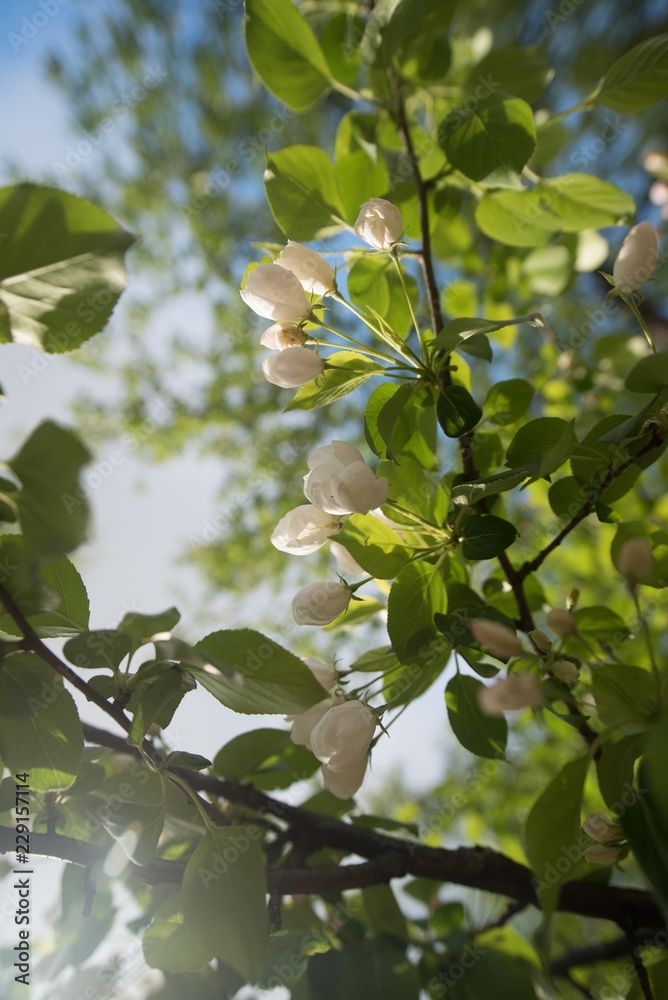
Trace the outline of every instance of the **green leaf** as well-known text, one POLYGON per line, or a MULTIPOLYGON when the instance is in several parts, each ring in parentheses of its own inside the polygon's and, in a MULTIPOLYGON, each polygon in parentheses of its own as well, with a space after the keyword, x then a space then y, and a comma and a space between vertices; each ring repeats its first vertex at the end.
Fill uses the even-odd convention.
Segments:
POLYGON ((39 425, 15 456, 7 463, 20 479, 23 489, 14 496, 19 509, 27 559, 36 559, 67 553, 82 543, 86 537, 89 515, 88 505, 81 495, 79 484, 79 471, 91 458, 89 451, 73 433, 50 421, 46 421, 39 425))
POLYGON ((344 219, 353 225, 359 213, 360 205, 371 198, 386 195, 390 186, 390 181, 384 161, 380 157, 372 158, 365 151, 361 150, 336 157, 335 173, 342 203, 344 207, 344 219))
POLYGON ((459 385, 443 386, 437 398, 436 409, 438 421, 445 434, 452 438, 458 438, 467 433, 474 428, 482 417, 482 411, 466 388, 459 385))
POLYGON ((369 306, 384 317, 389 307, 390 297, 388 280, 392 263, 387 255, 365 254, 354 261, 348 273, 347 285, 348 293, 352 302, 362 310, 366 310, 369 306))
POLYGON ((502 426, 514 423, 527 411, 533 399, 535 391, 528 381, 518 378, 500 382, 490 388, 483 406, 485 414, 493 423, 502 426))
POLYGON ((31 788, 41 791, 66 788, 73 784, 78 772, 83 745, 83 735, 75 703, 62 684, 56 682, 53 671, 37 655, 30 653, 14 653, 0 664, 0 755, 6 766, 14 773, 29 772, 31 788))
MULTIPOLYGON (((381 432, 379 425, 379 418, 386 405, 390 406, 388 413, 397 414, 395 421, 403 409, 405 398, 405 386, 383 381, 370 395, 365 411, 365 435, 368 445, 376 455, 383 459, 387 458, 387 450, 390 445, 381 432)), ((387 425, 390 421, 384 417, 383 433, 387 433, 387 425)))
POLYGON ((472 677, 456 674, 447 685, 445 696, 449 720, 453 731, 462 746, 477 756, 495 759, 503 758, 507 740, 507 724, 504 717, 496 718, 485 715, 480 709, 476 693, 483 687, 481 682, 472 677))
POLYGON ((530 470, 524 469, 506 471, 481 479, 458 485, 452 489, 451 498, 453 503, 460 506, 473 505, 485 497, 499 494, 512 489, 530 476, 530 470))
MULTIPOLYGON (((87 592, 80 576, 73 564, 64 556, 57 556, 49 561, 40 568, 40 576, 43 581, 58 598, 53 610, 29 615, 30 624, 41 638, 50 638, 75 635, 87 628, 89 620, 89 604, 87 592)), ((9 615, 0 618, 0 630, 10 635, 22 636, 22 632, 9 615)))
POLYGON ((118 626, 118 631, 129 634, 137 646, 149 641, 155 634, 172 630, 180 620, 180 613, 174 606, 163 612, 154 614, 147 614, 136 612, 130 612, 125 615, 118 626))
POLYGON ((428 653, 429 647, 438 636, 438 631, 434 623, 434 613, 445 611, 447 606, 447 593, 442 570, 437 566, 422 562, 415 562, 407 565, 396 577, 389 594, 387 627, 393 649, 399 660, 405 662, 421 654, 428 653))
POLYGON ((451 164, 472 180, 479 181, 496 172, 507 173, 520 173, 530 158, 536 146, 536 133, 531 108, 524 100, 496 91, 477 103, 473 109, 466 103, 453 109, 442 124, 441 141, 445 152, 451 164))
POLYGON ((570 173, 542 181, 536 188, 545 213, 554 217, 554 229, 566 232, 576 232, 615 224, 630 218, 635 214, 635 204, 633 198, 619 187, 592 174, 580 173, 570 173))
POLYGON ((327 363, 334 367, 326 367, 325 371, 314 380, 300 387, 293 398, 284 409, 286 413, 292 410, 312 410, 329 404, 351 393, 364 384, 371 377, 382 373, 384 369, 377 363, 363 355, 350 351, 339 351, 327 357, 327 363))
POLYGON ((184 694, 195 686, 190 677, 177 668, 160 669, 159 675, 145 679, 145 672, 140 683, 136 683, 127 707, 133 717, 129 738, 129 743, 140 746, 151 724, 156 723, 162 727, 167 727, 184 694))
POLYGON ((390 579, 396 577, 407 563, 412 553, 412 547, 403 542, 396 532, 372 514, 355 514, 348 518, 336 536, 336 541, 342 544, 363 569, 377 579, 390 579))
POLYGON ((204 837, 190 858, 183 878, 182 909, 185 924, 200 942, 201 948, 225 961, 254 984, 261 974, 268 945, 264 857, 259 844, 260 828, 248 825, 217 828, 204 837))
POLYGON ((633 665, 612 663, 601 666, 592 671, 592 688, 599 716, 606 726, 618 726, 618 731, 627 734, 631 734, 645 731, 658 710, 658 697, 655 685, 651 674, 639 667, 633 665))
MULTIPOLYGON (((485 1000, 492 997, 496 1000, 537 1000, 537 995, 527 963, 519 960, 517 955, 491 949, 485 940, 485 947, 480 949, 480 954, 472 964, 464 951, 463 968, 468 961, 470 965, 461 981, 455 980, 452 987, 448 986, 448 1000, 485 1000)), ((455 962, 453 968, 462 968, 462 962, 458 961, 459 956, 455 953, 455 962)))
POLYGON ((472 70, 466 85, 470 91, 480 84, 481 79, 491 78, 500 91, 517 96, 530 103, 540 95, 554 74, 547 66, 539 47, 535 46, 524 48, 512 44, 494 50, 487 54, 472 70))
POLYGON ((600 637, 611 640, 614 645, 619 645, 630 637, 630 631, 620 616, 606 606, 591 606, 576 609, 573 613, 578 631, 581 635, 596 639, 600 637))
POLYGON ((573 476, 565 476, 553 483, 548 492, 548 501, 553 512, 561 519, 569 522, 576 513, 580 510, 589 499, 591 494, 586 492, 581 482, 573 476))
POLYGON ((546 477, 559 468, 569 457, 577 441, 573 427, 574 421, 568 422, 556 417, 542 417, 530 421, 518 430, 506 453, 506 463, 510 468, 529 467, 533 469, 536 478, 546 477))
POLYGON ((645 734, 634 734, 620 738, 613 744, 610 739, 603 744, 602 752, 596 760, 597 776, 601 793, 609 809, 616 815, 620 815, 627 806, 633 787, 635 761, 642 755, 646 740, 645 734))
POLYGON ((201 755, 185 751, 173 751, 168 754, 166 761, 167 766, 188 768, 189 769, 198 771, 207 769, 212 766, 212 762, 205 757, 201 755))
POLYGON ((413 657, 409 658, 395 671, 387 672, 383 679, 383 696, 386 702, 392 702, 394 707, 408 703, 421 696, 439 677, 447 665, 450 657, 450 646, 440 637, 421 648, 413 657))
POLYGON ((79 669, 108 669, 115 673, 121 661, 130 653, 133 646, 132 640, 129 634, 116 630, 94 630, 82 632, 68 641, 64 647, 64 653, 68 660, 79 669))
POLYGON ((144 957, 148 966, 172 973, 184 973, 194 971, 207 965, 215 956, 215 950, 207 945, 201 936, 184 917, 183 893, 179 892, 168 898, 158 907, 149 926, 143 934, 142 943, 144 957))
MULTIPOLYGON (((408 930, 405 918, 389 885, 366 886, 362 891, 365 907, 373 927, 376 931, 401 939, 408 940, 408 930)), ((358 825, 366 825, 358 822, 368 817, 352 817, 352 821, 358 825)), ((371 828, 376 828, 374 824, 371 828)))
POLYGON ((345 210, 340 197, 334 168, 327 154, 316 146, 295 145, 268 154, 264 180, 267 198, 276 222, 287 236, 298 241, 320 239, 338 232, 344 224, 345 210))
MULTIPOLYGON (((233 781, 247 782, 264 791, 289 787, 297 781, 310 777, 319 766, 319 762, 307 748, 293 744, 288 730, 258 729, 236 736, 220 750, 214 760, 213 769, 216 774, 233 781)), ((323 699, 327 696, 323 689, 322 693, 323 699)))
POLYGON ((485 194, 478 204, 475 214, 476 223, 485 235, 506 245, 523 247, 545 245, 557 231, 574 232, 617 224, 632 217, 635 207, 633 199, 618 187, 591 174, 572 173, 540 182, 533 190, 503 190, 485 194))
POLYGON ((632 367, 625 380, 625 386, 628 391, 636 393, 656 393, 668 385, 668 352, 660 352, 662 353, 649 355, 643 358, 632 367))
POLYGON ((668 33, 648 39, 637 45, 615 62, 605 75, 594 96, 594 103, 603 105, 623 114, 639 111, 664 98, 668 89, 668 33))
POLYGON ((491 320, 480 317, 460 317, 447 323, 432 343, 433 347, 444 351, 447 355, 458 348, 465 349, 464 344, 469 340, 482 333, 486 334, 500 330, 504 328, 526 322, 535 325, 542 325, 540 314, 533 313, 526 316, 518 317, 509 320, 499 321, 491 320))
POLYGON ((582 796, 590 758, 586 755, 567 763, 541 794, 532 807, 527 817, 525 829, 525 839, 527 856, 535 877, 534 885, 541 909, 549 916, 555 907, 558 899, 559 887, 565 882, 576 878, 581 862, 581 836, 580 828, 582 796))
POLYGON ((370 13, 361 43, 361 53, 363 61, 368 65, 375 68, 383 68, 388 66, 394 54, 419 32, 423 13, 423 0, 378 0, 370 13))
POLYGON ((464 520, 461 529, 461 535, 463 539, 462 552, 465 558, 471 560, 489 559, 494 557, 507 548, 515 541, 519 534, 516 528, 509 522, 495 515, 481 514, 473 514, 464 520))
MULTIPOLYGON (((655 892, 665 917, 668 917, 668 831, 662 821, 662 816, 658 811, 645 761, 641 761, 638 776, 639 789, 643 789, 642 794, 638 791, 636 800, 622 812, 619 818, 635 858, 655 892)), ((661 763, 665 769, 665 757, 661 763)))
POLYGON ((211 661, 207 667, 191 664, 186 659, 186 665, 201 685, 222 703, 234 711, 246 714, 277 714, 302 712, 323 698, 323 689, 303 661, 268 638, 250 629, 213 631, 196 645, 195 652, 211 661), (231 677, 221 671, 217 663, 236 672, 231 677))
POLYGON ((266 87, 281 101, 295 110, 302 110, 313 104, 328 89, 331 77, 329 66, 316 37, 308 24, 290 0, 246 0, 244 26, 247 50, 251 64, 266 87))
POLYGON ((0 189, 0 231, 4 234, 0 251, 0 341, 12 341, 52 353, 63 353, 78 347, 105 326, 125 285, 124 253, 135 240, 107 214, 86 200, 53 188, 27 184, 0 189))
POLYGON ((530 290, 538 295, 554 297, 560 295, 566 288, 573 273, 574 265, 574 257, 567 247, 551 244, 547 246, 540 246, 529 252, 522 262, 521 273, 526 279, 530 290))

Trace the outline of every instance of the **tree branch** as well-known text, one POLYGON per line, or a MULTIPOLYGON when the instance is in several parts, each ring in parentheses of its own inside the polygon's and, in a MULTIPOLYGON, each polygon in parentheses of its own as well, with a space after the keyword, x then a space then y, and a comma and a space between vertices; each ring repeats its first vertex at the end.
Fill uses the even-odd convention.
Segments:
POLYGON ((608 469, 602 481, 589 498, 553 540, 546 546, 531 560, 523 564, 517 572, 521 580, 538 569, 550 553, 555 550, 574 528, 592 512, 605 490, 629 468, 650 452, 664 443, 663 436, 655 429, 650 440, 637 452, 629 457, 618 467, 608 469))
POLYGON ((113 719, 125 732, 129 732, 132 723, 120 707, 114 705, 97 692, 82 679, 43 642, 14 600, 4 587, 0 584, 0 602, 23 633, 25 649, 35 653, 90 701, 113 719))
MULTIPOLYGON (((246 784, 238 784, 188 769, 174 768, 175 772, 185 779, 191 787, 218 797, 223 797, 254 812, 275 816, 297 831, 311 854, 323 847, 335 848, 368 859, 365 864, 326 869, 271 869, 270 882, 283 895, 295 892, 325 892, 386 882, 395 877, 408 874, 484 890, 529 904, 537 903, 531 870, 490 849, 478 847, 450 849, 436 848, 390 836, 331 817, 278 801, 246 784)), ((621 923, 631 915, 633 927, 663 927, 662 916, 650 893, 584 882, 570 882, 562 890, 560 909, 586 916, 608 919, 621 923)), ((84 724, 85 739, 122 752, 136 753, 135 748, 129 747, 118 737, 84 724)))

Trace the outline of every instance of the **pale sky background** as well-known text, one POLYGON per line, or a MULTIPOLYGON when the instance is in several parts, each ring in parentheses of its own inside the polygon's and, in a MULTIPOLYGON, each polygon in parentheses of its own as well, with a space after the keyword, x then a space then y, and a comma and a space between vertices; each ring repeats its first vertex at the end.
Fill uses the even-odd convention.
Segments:
MULTIPOLYGON (((159 611, 175 603, 180 607, 187 631, 188 613, 201 605, 203 590, 195 571, 176 563, 187 543, 215 513, 219 500, 215 497, 221 478, 221 462, 186 452, 171 461, 147 467, 146 459, 124 452, 119 444, 106 444, 96 451, 94 464, 103 462, 112 450, 120 448, 124 459, 90 496, 95 526, 90 542, 72 557, 88 588, 91 604, 91 627, 113 627, 127 610, 159 611), (187 504, 181 501, 187 482, 187 504)), ((6 97, 0 104, 0 183, 7 183, 7 163, 20 166, 24 178, 41 177, 66 155, 67 144, 80 138, 69 128, 64 101, 45 79, 40 68, 50 48, 65 49, 81 0, 68 0, 25 45, 16 40, 43 8, 31 0, 3 0, 0 12, 0 90, 6 97)), ((0 347, 0 381, 7 398, 0 411, 0 456, 8 458, 42 419, 49 418, 72 424, 71 403, 85 388, 115 405, 109 381, 63 356, 46 356, 22 346, 0 347)), ((442 774, 447 751, 446 718, 441 682, 436 685, 405 713, 380 744, 359 801, 400 770, 414 790, 426 788, 442 774)), ((281 726, 280 717, 243 717, 226 710, 210 696, 199 691, 186 697, 167 733, 182 747, 211 757, 233 735, 263 726, 281 726)), ((43 916, 56 900, 61 864, 45 860, 38 865, 32 900, 39 927, 44 927, 43 916)), ((95 149, 61 185, 76 193, 78 176, 95 176, 95 149)), ((77 696, 83 719, 113 729, 101 712, 77 696)), ((245 621, 231 620, 217 612, 208 629, 253 624, 251 607, 245 621)), ((103 337, 123 338, 123 308, 118 309, 103 337)), ((205 311, 191 302, 186 309, 191 325, 204 320, 205 311)), ((0 916, 0 945, 10 929, 0 916)), ((147 337, 159 337, 158 323, 145 331, 147 337)), ((290 593, 279 596, 289 614, 290 593)), ((133 961, 130 979, 138 968, 133 961)), ((283 639, 289 648, 289 631, 283 639)), ((107 0, 95 6, 110 6, 107 0)))

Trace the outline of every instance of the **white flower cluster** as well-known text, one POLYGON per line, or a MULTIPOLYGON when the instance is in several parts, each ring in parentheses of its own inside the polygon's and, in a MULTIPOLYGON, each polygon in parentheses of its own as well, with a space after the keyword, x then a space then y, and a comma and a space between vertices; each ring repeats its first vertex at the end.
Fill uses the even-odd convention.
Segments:
MULTIPOLYGON (((240 291, 242 299, 257 315, 275 321, 261 336, 261 344, 275 352, 262 362, 262 371, 269 382, 283 388, 297 388, 317 378, 325 369, 325 361, 313 350, 305 346, 309 339, 302 329, 307 320, 319 322, 313 314, 314 300, 338 294, 335 272, 320 254, 290 239, 274 263, 258 265, 248 276, 245 286, 240 291)), ((362 205, 354 228, 357 235, 375 249, 391 251, 401 238, 403 225, 399 209, 382 198, 374 198, 362 205)))
POLYGON ((329 696, 299 715, 286 717, 293 723, 291 738, 295 744, 305 746, 312 751, 320 762, 325 787, 338 798, 346 799, 355 794, 361 785, 368 765, 370 745, 379 719, 373 709, 359 701, 329 694, 338 679, 338 672, 312 659, 305 659, 307 665, 329 696))
MULTIPOLYGON (((357 448, 343 441, 333 441, 328 445, 318 448, 308 458, 309 473, 304 477, 304 492, 310 503, 294 508, 281 519, 272 533, 271 540, 275 547, 290 554, 307 555, 319 549, 340 527, 340 517, 354 513, 365 513, 384 504, 387 499, 389 484, 385 477, 377 477, 365 461, 357 448)), ((334 620, 349 604, 353 592, 347 584, 341 583, 313 583, 301 589, 295 596, 292 603, 293 616, 299 625, 324 625, 334 620)))

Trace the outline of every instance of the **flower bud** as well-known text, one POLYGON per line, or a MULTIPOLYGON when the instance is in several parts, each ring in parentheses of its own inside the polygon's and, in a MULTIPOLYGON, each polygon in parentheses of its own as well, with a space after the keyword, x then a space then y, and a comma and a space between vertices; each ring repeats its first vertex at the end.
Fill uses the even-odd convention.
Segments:
POLYGON ((248 275, 245 287, 240 290, 242 300, 258 315, 280 323, 297 324, 305 320, 311 311, 311 305, 298 278, 288 270, 273 264, 261 264, 248 275))
POLYGON ((271 541, 274 546, 281 551, 297 555, 307 555, 316 551, 327 541, 330 536, 338 531, 340 526, 338 518, 306 503, 290 511, 279 521, 271 536, 271 541))
POLYGON ((472 620, 470 624, 470 630, 476 642, 483 647, 493 656, 504 659, 514 656, 522 655, 523 650, 515 633, 502 623, 481 618, 472 620))
POLYGON ((310 471, 304 478, 304 493, 314 505, 332 514, 364 513, 383 504, 387 499, 389 483, 385 477, 377 477, 364 461, 359 451, 345 442, 335 441, 330 445, 318 449, 307 459, 310 471))
POLYGON ((620 548, 617 559, 617 567, 619 571, 626 579, 629 584, 633 585, 641 583, 649 577, 653 571, 654 564, 651 546, 646 537, 639 537, 631 538, 624 542, 620 548))
POLYGON ((613 277, 616 288, 622 293, 627 295, 639 289, 651 276, 658 263, 658 239, 656 231, 649 221, 644 221, 633 227, 626 236, 619 251, 613 267, 613 277))
POLYGON ((362 784, 368 763, 368 754, 352 767, 341 770, 333 770, 325 764, 321 769, 325 788, 339 799, 346 799, 351 797, 358 791, 362 784))
POLYGON ((332 707, 342 703, 344 699, 340 696, 335 699, 326 698, 312 706, 304 712, 296 715, 289 715, 285 717, 285 722, 292 722, 291 740, 294 744, 304 746, 311 750, 311 734, 313 729, 317 724, 332 707))
POLYGON ((566 607, 569 612, 573 610, 576 606, 580 596, 580 591, 578 587, 573 587, 569 593, 566 599, 566 607))
POLYGON ((535 629, 527 633, 535 646, 542 652, 548 652, 551 648, 552 643, 548 636, 541 630, 535 629))
POLYGON ((560 609, 555 609, 547 615, 547 623, 552 630, 558 635, 563 637, 574 632, 576 628, 576 622, 574 616, 568 611, 560 609))
POLYGON ((566 660, 557 660, 550 668, 556 678, 564 683, 569 684, 574 683, 578 680, 580 672, 578 668, 572 661, 566 660))
POLYGON ((389 251, 400 241, 403 230, 403 221, 400 211, 390 202, 381 198, 372 198, 361 206, 354 228, 356 234, 368 244, 378 250, 389 251))
POLYGON ((295 388, 303 385, 315 379, 324 369, 324 362, 314 351, 301 347, 294 347, 271 355, 262 361, 262 370, 268 382, 283 388, 295 388))
POLYGON ((598 843, 590 846, 584 849, 583 854, 584 859, 590 863, 596 864, 609 865, 614 864, 626 856, 628 852, 626 847, 617 845, 606 845, 598 843))
POLYGON ((316 679, 327 692, 338 682, 339 674, 337 670, 311 657, 302 657, 303 661, 307 666, 316 679))
POLYGON ((366 575, 366 571, 356 562, 345 547, 341 544, 337 542, 330 542, 330 550, 336 561, 337 567, 340 573, 346 573, 356 575, 366 575))
POLYGON ((265 330, 260 339, 260 343, 265 347, 272 350, 285 350, 286 348, 303 346, 308 338, 299 328, 298 326, 293 324, 289 325, 274 324, 274 325, 265 330))
POLYGON ((598 812, 590 815, 583 825, 583 830, 594 840, 601 844, 614 844, 618 843, 626 838, 625 832, 620 824, 611 819, 604 812, 598 812))
POLYGON ((376 713, 360 701, 352 700, 331 708, 318 722, 311 733, 311 748, 316 757, 332 771, 344 771, 360 763, 367 755, 378 721, 376 713))
POLYGON ((347 609, 352 593, 349 587, 343 583, 317 582, 306 586, 296 593, 292 602, 293 617, 298 625, 315 625, 322 626, 330 623, 347 609))
POLYGON ((322 297, 332 293, 336 288, 334 271, 321 255, 297 242, 290 240, 276 261, 278 265, 293 273, 300 283, 305 291, 322 297))
POLYGON ((485 714, 494 717, 500 717, 506 712, 521 709, 528 707, 534 708, 540 703, 542 695, 541 687, 537 680, 530 674, 524 673, 514 673, 505 678, 499 680, 489 686, 480 688, 477 695, 480 707, 485 714))

